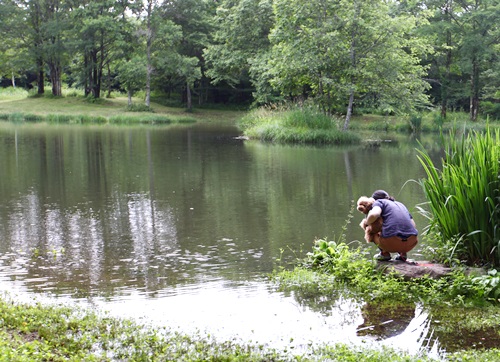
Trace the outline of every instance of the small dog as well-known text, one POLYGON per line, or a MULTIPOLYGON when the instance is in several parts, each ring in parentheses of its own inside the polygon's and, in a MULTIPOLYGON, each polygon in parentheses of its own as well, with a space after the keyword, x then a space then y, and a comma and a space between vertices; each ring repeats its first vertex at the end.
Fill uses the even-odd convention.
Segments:
MULTIPOLYGON (((367 220, 366 215, 365 217, 360 224, 360 226, 365 232, 365 239, 368 243, 373 242, 376 236, 380 236, 380 233, 382 229, 383 220, 382 217, 377 218, 372 224, 368 225, 366 221, 367 220)), ((367 215, 372 208, 375 201, 376 200, 370 197, 362 196, 357 200, 357 210, 364 214, 367 215)))

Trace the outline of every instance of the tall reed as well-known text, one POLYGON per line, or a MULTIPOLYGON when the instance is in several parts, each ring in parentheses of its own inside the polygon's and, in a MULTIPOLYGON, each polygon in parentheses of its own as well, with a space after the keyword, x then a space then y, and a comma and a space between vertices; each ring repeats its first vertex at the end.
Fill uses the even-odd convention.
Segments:
POLYGON ((441 171, 435 166, 428 153, 423 150, 419 150, 419 159, 424 168, 427 175, 421 182, 431 210, 432 218, 431 226, 441 235, 443 242, 457 240, 451 254, 459 250, 465 255, 454 255, 459 258, 465 258, 468 264, 483 264, 488 263, 494 266, 500 266, 500 133, 498 129, 494 130, 488 128, 483 132, 473 131, 459 138, 454 137, 451 133, 442 163, 441 171))

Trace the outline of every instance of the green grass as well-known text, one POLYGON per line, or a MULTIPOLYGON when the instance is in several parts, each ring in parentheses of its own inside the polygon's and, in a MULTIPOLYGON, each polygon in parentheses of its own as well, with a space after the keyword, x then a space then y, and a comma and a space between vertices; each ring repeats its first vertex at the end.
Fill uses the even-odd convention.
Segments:
MULTIPOLYGON (((200 109, 196 109, 188 114, 183 108, 167 107, 156 103, 151 103, 151 108, 155 113, 149 111, 137 112, 136 109, 143 106, 134 107, 134 111, 128 111, 128 98, 115 93, 112 98, 102 98, 97 102, 90 102, 79 93, 74 90, 65 92, 67 96, 59 97, 44 96, 38 97, 28 97, 26 92, 20 94, 9 92, 4 89, 0 93, 0 119, 20 122, 45 120, 47 116, 49 121, 54 122, 88 123, 94 118, 99 124, 104 119, 117 124, 121 118, 128 123, 140 122, 147 118, 146 123, 168 123, 201 121, 221 123, 233 123, 243 116, 244 112, 238 111, 232 111, 200 109)), ((134 104, 144 104, 141 99, 133 98, 134 104)))
POLYGON ((193 112, 187 113, 184 107, 177 102, 169 102, 162 98, 158 98, 158 102, 152 102, 150 108, 145 107, 143 98, 134 98, 132 107, 128 107, 128 101, 124 94, 113 92, 110 98, 103 97, 97 100, 83 97, 83 90, 63 88, 63 97, 53 97, 49 94, 39 96, 32 91, 30 93, 22 88, 0 88, 0 119, 6 120, 10 118, 15 122, 36 122, 47 116, 59 123, 57 115, 70 115, 76 117, 66 122, 73 123, 89 123, 94 116, 98 123, 103 123, 98 118, 113 119, 112 123, 118 123, 121 118, 127 123, 139 123, 143 116, 152 113, 166 117, 162 119, 158 118, 152 123, 168 123, 200 121, 223 123, 234 123, 238 121, 240 126, 249 137, 266 141, 289 143, 312 143, 325 144, 356 143, 360 140, 356 131, 365 130, 380 132, 393 131, 407 133, 414 131, 433 132, 460 129, 472 129, 485 130, 486 120, 474 123, 470 122, 466 113, 450 112, 446 120, 442 120, 437 112, 428 112, 418 116, 418 125, 408 117, 372 115, 357 115, 352 118, 350 124, 350 132, 339 132, 339 128, 343 123, 342 117, 328 117, 310 107, 282 106, 263 107, 249 112, 232 107, 226 108, 195 107, 193 112))
POLYGON ((7 88, 0 88, 0 101, 5 100, 9 100, 22 99, 28 97, 29 93, 25 90, 21 88, 17 88, 9 87, 7 88))
POLYGON ((371 114, 353 116, 350 123, 350 130, 366 130, 384 132, 390 131, 407 133, 418 132, 435 133, 459 130, 484 130, 489 126, 500 127, 500 122, 489 123, 488 118, 483 118, 476 122, 471 122, 468 113, 462 112, 448 112, 446 120, 442 118, 439 112, 435 111, 416 113, 405 116, 386 116, 371 114))
POLYGON ((326 115, 318 110, 309 107, 289 106, 277 107, 279 108, 267 107, 262 107, 251 111, 240 120, 239 125, 243 130, 245 135, 250 138, 279 143, 320 144, 354 144, 360 142, 360 138, 354 133, 341 131, 338 119, 326 115))

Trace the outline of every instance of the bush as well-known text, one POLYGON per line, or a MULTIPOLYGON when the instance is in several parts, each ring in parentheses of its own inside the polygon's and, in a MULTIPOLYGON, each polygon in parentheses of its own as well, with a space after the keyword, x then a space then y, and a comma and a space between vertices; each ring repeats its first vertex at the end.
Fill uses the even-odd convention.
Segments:
POLYGON ((483 114, 490 117, 491 118, 496 120, 500 120, 500 102, 496 102, 484 101, 480 103, 480 107, 482 111, 483 114))
POLYGON ((409 122, 412 132, 417 132, 421 130, 422 122, 422 115, 417 113, 414 113, 409 116, 409 122))
POLYGON ((26 98, 28 95, 28 91, 22 88, 16 87, 18 88, 8 87, 6 88, 0 88, 0 99, 13 99, 26 98))
POLYGON ((154 112, 154 111, 151 107, 141 103, 142 104, 136 104, 134 103, 127 106, 126 110, 130 112, 154 112))

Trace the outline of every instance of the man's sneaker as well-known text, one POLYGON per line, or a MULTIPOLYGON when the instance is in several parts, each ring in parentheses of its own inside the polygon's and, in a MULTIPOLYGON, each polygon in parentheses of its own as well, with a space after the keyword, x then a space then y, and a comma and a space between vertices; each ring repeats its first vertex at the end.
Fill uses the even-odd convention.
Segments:
POLYGON ((390 253, 384 253, 382 252, 378 254, 373 257, 378 261, 387 261, 391 260, 391 256, 390 253))
POLYGON ((407 254, 405 253, 399 253, 399 255, 395 257, 395 260, 399 261, 403 261, 406 262, 407 260, 407 254))

